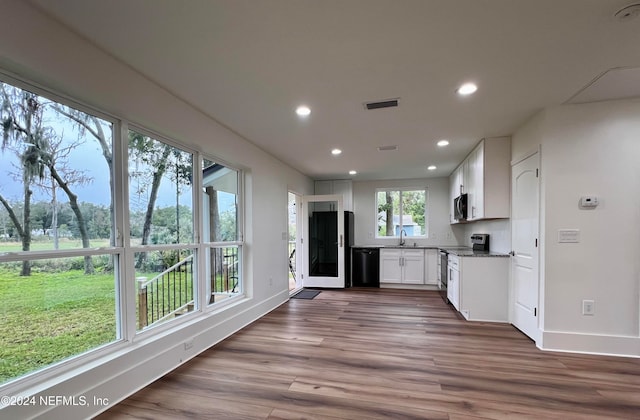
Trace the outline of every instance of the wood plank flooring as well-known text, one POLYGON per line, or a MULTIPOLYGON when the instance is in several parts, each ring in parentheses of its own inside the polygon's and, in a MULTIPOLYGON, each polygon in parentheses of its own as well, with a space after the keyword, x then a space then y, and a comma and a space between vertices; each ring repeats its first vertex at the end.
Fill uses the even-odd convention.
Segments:
POLYGON ((294 299, 102 414, 99 419, 164 419, 187 418, 210 419, 451 419, 640 419, 640 359, 542 352, 524 335, 508 324, 465 322, 432 291, 354 288, 343 290, 324 290, 313 300, 294 299))

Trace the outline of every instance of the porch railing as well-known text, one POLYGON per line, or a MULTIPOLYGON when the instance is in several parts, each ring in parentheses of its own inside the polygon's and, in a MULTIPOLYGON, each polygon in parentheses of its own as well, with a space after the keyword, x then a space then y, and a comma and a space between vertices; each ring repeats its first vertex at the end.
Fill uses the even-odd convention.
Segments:
POLYGON ((193 309, 193 255, 190 255, 148 281, 146 277, 137 277, 138 301, 138 327, 141 329, 157 322, 176 316, 193 309))
POLYGON ((239 293, 239 271, 238 246, 229 246, 227 247, 211 247, 209 256, 211 269, 209 274, 210 278, 210 288, 211 292, 210 303, 214 303, 216 296, 226 295, 239 293))

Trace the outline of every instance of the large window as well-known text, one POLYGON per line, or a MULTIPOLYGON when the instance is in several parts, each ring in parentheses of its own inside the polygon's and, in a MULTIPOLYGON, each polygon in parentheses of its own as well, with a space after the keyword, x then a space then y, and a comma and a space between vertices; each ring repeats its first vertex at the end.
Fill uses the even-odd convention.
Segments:
POLYGON ((242 288, 240 272, 240 255, 241 237, 238 208, 239 191, 240 185, 238 171, 232 169, 208 159, 203 159, 201 164, 203 184, 202 204, 203 236, 207 285, 207 292, 208 304, 223 302, 227 298, 241 293, 242 288))
POLYGON ((132 248, 135 252, 135 281, 137 293, 136 301, 138 330, 172 320, 197 308, 195 296, 195 276, 193 251, 187 246, 194 243, 193 190, 193 154, 134 130, 130 130, 128 135, 129 175, 129 224, 132 248))
POLYGON ((155 134, 50 95, 33 88, 0 74, 0 165, 0 371, 0 386, 46 367, 45 377, 63 372, 82 362, 70 359, 98 357, 132 343, 135 334, 155 334, 168 328, 180 328, 181 321, 194 317, 211 306, 243 294, 242 274, 242 173, 212 158, 203 159, 201 154, 155 134))
POLYGON ((119 302, 117 298, 120 251, 114 247, 112 144, 113 122, 95 116, 7 83, 0 82, 0 114, 2 141, 0 149, 0 314, 0 384, 31 372, 118 340, 121 335, 118 325, 119 302))
POLYGON ((381 238, 384 237, 400 237, 402 231, 403 237, 428 237, 427 224, 427 192, 425 188, 408 188, 406 189, 377 189, 376 194, 377 222, 376 236, 381 238))

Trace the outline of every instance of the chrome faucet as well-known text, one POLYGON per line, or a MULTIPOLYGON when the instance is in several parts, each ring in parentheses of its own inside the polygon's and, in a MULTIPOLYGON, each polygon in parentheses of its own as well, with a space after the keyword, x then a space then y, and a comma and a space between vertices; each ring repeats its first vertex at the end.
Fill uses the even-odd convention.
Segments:
POLYGON ((400 240, 399 244, 400 246, 404 246, 405 245, 405 241, 403 236, 403 232, 405 237, 407 234, 405 230, 403 228, 400 232, 400 240))

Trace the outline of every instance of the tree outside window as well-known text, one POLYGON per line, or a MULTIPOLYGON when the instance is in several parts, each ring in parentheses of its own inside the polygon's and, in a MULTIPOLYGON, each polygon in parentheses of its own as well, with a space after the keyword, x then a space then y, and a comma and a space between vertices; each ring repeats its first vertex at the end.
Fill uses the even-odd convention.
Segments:
POLYGON ((406 189, 378 189, 376 192, 377 224, 376 237, 399 237, 403 229, 406 237, 428 237, 426 218, 426 189, 422 188, 408 188, 406 189))

